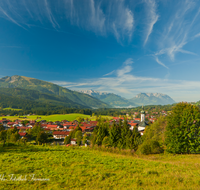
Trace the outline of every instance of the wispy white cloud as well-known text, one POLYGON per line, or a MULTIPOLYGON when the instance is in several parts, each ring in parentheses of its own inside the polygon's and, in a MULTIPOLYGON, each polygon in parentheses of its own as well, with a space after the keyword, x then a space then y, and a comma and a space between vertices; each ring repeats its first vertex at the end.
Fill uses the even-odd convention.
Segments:
POLYGON ((93 28, 94 26, 94 29, 101 32, 102 33, 103 33, 105 25, 105 16, 100 6, 101 5, 99 2, 99 4, 95 6, 95 4, 94 0, 90 0, 91 15, 90 20, 91 18, 91 24, 93 28))
POLYGON ((110 72, 102 76, 107 76, 111 75, 116 71, 114 70, 110 72))
POLYGON ((147 12, 148 18, 147 20, 148 24, 147 22, 146 36, 144 41, 144 45, 146 44, 149 38, 149 37, 153 30, 153 28, 155 24, 158 20, 159 16, 156 11, 156 7, 157 8, 155 0, 145 0, 145 1, 147 5, 147 8, 148 12, 147 10, 148 14, 147 12))
POLYGON ((58 27, 60 27, 56 20, 55 19, 52 13, 48 3, 47 0, 44 0, 44 4, 45 4, 47 19, 48 18, 52 25, 55 29, 58 27))
POLYGON ((3 13, 4 16, 9 20, 20 27, 26 30, 28 30, 21 25, 14 19, 1 7, 0 8, 0 12, 3 13))
POLYGON ((158 57, 155 57, 156 62, 162 66, 168 69, 169 69, 166 65, 159 60, 158 57))
POLYGON ((200 37, 200 33, 199 33, 195 35, 194 38, 196 38, 200 37))
POLYGON ((134 10, 131 9, 129 0, 128 3, 122 0, 111 1, 103 0, 87 0, 83 1, 77 0, 53 1, 49 0, 28 1, 24 0, 13 0, 12 3, 8 0, 0 1, 0 16, 4 17, 20 27, 25 28, 24 26, 31 27, 35 25, 46 26, 44 28, 51 27, 58 31, 65 27, 66 30, 66 22, 70 21, 72 25, 91 31, 99 35, 106 36, 110 35, 114 35, 119 43, 121 44, 125 41, 131 42, 134 29, 134 10), (51 25, 47 26, 47 21, 51 25))
POLYGON ((120 68, 116 71, 114 76, 106 76, 98 78, 87 79, 83 79, 79 82, 52 81, 52 82, 74 90, 89 89, 98 90, 118 94, 122 96, 127 98, 131 98, 137 94, 141 92, 155 92, 167 94, 169 95, 177 101, 195 101, 199 100, 200 86, 200 81, 173 80, 168 79, 169 75, 170 75, 168 70, 164 79, 151 77, 139 77, 134 75, 132 69, 133 69, 131 63, 126 65, 126 61, 122 64, 122 68, 120 68), (191 97, 184 95, 189 92, 193 95, 191 97))
POLYGON ((196 37, 198 37, 198 33, 195 37, 191 37, 191 33, 193 32, 193 27, 194 27, 200 12, 200 8, 195 12, 194 10, 196 5, 194 1, 191 1, 185 0, 178 3, 178 8, 175 13, 171 15, 171 19, 170 17, 168 23, 165 24, 165 29, 163 33, 158 39, 159 50, 154 54, 157 56, 164 54, 168 55, 171 60, 173 61, 175 60, 175 56, 178 52, 186 54, 196 55, 196 53, 183 49, 184 47, 187 43, 192 41, 196 37), (192 11, 196 14, 193 14, 193 16, 187 17, 192 11), (189 20, 187 19, 190 18, 189 20))

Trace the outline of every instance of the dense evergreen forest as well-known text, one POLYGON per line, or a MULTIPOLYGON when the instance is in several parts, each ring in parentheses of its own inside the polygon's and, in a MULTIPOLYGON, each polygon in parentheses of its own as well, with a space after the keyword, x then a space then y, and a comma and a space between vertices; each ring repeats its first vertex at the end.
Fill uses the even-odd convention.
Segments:
MULTIPOLYGON (((0 99, 0 115, 10 115, 12 116, 17 114, 18 115, 34 114, 39 115, 63 114, 74 113, 78 113, 90 115, 94 114, 95 115, 102 115, 117 116, 122 115, 122 116, 127 114, 132 115, 136 112, 138 112, 138 113, 137 117, 141 117, 139 115, 142 108, 141 106, 133 108, 102 108, 98 109, 82 108, 73 108, 67 107, 60 105, 56 105, 49 103, 44 103, 31 100, 28 100, 19 98, 15 98, 1 94, 0 99), (4 109, 7 108, 20 109, 22 110, 14 110, 4 109)), ((145 111, 150 113, 153 112, 161 112, 162 110, 167 111, 171 111, 173 105, 167 105, 163 106, 159 105, 152 106, 154 105, 150 105, 148 106, 144 106, 145 111)))

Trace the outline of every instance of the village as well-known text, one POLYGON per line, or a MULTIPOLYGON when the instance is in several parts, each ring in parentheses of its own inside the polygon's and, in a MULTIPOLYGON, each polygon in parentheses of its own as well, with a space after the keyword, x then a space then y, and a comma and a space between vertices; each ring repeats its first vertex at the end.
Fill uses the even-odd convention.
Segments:
MULTIPOLYGON (((42 130, 49 134, 51 134, 52 140, 54 139, 55 140, 61 144, 64 144, 64 139, 74 130, 79 126, 81 128, 82 132, 82 137, 85 133, 89 138, 91 136, 94 130, 98 125, 98 119, 95 120, 97 121, 92 121, 87 119, 68 121, 69 120, 55 121, 54 122, 43 120, 38 121, 36 120, 20 120, 20 118, 14 121, 11 121, 5 118, 3 118, 0 122, 6 130, 16 128, 20 136, 20 140, 21 139, 29 137, 27 136, 29 129, 33 129, 36 124, 40 126, 42 130)), ((125 116, 116 117, 104 122, 108 122, 111 127, 114 121, 117 125, 118 123, 119 125, 120 119, 122 123, 126 118, 130 131, 137 127, 137 129, 141 136, 143 135, 146 127, 157 119, 156 115, 159 116, 161 115, 166 116, 167 112, 163 110, 159 113, 157 112, 153 112, 150 114, 142 109, 143 110, 139 113, 140 112, 134 112, 133 115, 126 114, 125 116)), ((69 140, 71 145, 77 145, 76 138, 73 138, 69 140)), ((88 145, 89 143, 89 139, 87 143, 88 145)), ((26 118, 25 115, 24 118, 26 118)))

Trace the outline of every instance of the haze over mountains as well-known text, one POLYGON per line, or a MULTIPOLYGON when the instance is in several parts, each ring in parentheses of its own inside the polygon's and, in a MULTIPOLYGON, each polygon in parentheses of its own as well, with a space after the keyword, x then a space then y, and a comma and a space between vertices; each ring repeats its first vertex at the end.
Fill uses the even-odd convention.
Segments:
POLYGON ((172 99, 172 98, 165 94, 157 93, 141 93, 137 95, 131 99, 126 99, 118 95, 112 93, 100 92, 92 90, 81 90, 80 92, 88 94, 95 97, 104 102, 112 106, 113 107, 131 107, 145 105, 161 105, 172 104, 176 102, 172 99))
POLYGON ((79 92, 70 90, 52 83, 28 77, 15 75, 11 77, 7 76, 0 79, 0 95, 1 99, 0 101, 1 105, 11 105, 17 106, 24 103, 27 102, 27 104, 31 105, 35 104, 41 107, 48 106, 57 106, 69 108, 108 108, 113 107, 117 108, 121 107, 133 107, 143 105, 159 105, 172 104, 176 102, 168 96, 164 94, 154 93, 141 93, 135 97, 131 99, 127 99, 115 94, 111 93, 94 91, 95 90, 84 90, 79 92), (22 103, 21 102, 24 100, 24 102, 22 103))

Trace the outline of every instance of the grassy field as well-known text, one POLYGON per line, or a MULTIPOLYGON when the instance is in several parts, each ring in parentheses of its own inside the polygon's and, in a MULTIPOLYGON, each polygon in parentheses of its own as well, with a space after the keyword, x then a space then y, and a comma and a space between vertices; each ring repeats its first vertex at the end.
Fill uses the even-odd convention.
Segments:
MULTIPOLYGON (((27 118, 19 118, 19 116, 8 116, 0 117, 0 120, 2 120, 2 118, 5 118, 13 121, 14 120, 18 119, 23 120, 35 120, 37 119, 37 122, 38 121, 43 120, 52 121, 56 121, 67 120, 72 121, 78 118, 78 117, 91 119, 92 120, 96 120, 96 116, 92 117, 89 116, 91 115, 87 115, 81 114, 73 113, 71 114, 59 114, 44 116, 46 115, 38 115, 24 116, 27 118), (38 119, 36 118, 40 117, 42 119, 38 119)), ((108 116, 100 116, 103 118, 107 118, 111 119, 114 117, 108 116)))
POLYGON ((83 147, 76 147, 78 148, 56 146, 54 147, 29 146, 27 147, 8 147, 0 152, 0 189, 32 189, 30 190, 39 189, 118 189, 168 189, 193 189, 195 190, 200 189, 200 155, 153 155, 140 157, 134 156, 127 156, 93 150, 83 147))
POLYGON ((16 111, 21 111, 23 109, 10 108, 3 108, 3 110, 7 110, 16 111))
POLYGON ((38 121, 42 120, 53 121, 70 120, 69 121, 75 120, 78 117, 86 118, 87 116, 89 119, 90 115, 78 114, 67 114, 59 115, 61 114, 56 114, 54 115, 50 115, 46 116, 42 115, 36 115, 26 116, 26 118, 19 118, 19 116, 8 116, 0 117, 0 121, 3 117, 4 118, 11 120, 17 120, 15 119, 25 120, 35 120, 39 117, 42 119, 38 119, 38 121))

